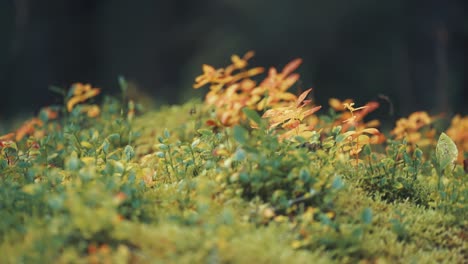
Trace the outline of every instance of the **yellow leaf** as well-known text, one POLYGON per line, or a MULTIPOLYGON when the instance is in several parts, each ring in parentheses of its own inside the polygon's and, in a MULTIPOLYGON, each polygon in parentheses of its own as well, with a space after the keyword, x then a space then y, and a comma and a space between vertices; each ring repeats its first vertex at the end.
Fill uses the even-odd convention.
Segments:
POLYGON ((329 105, 336 111, 342 111, 343 109, 343 105, 340 100, 339 100, 335 98, 330 98, 329 101, 329 105))
POLYGON ((35 192, 38 187, 38 185, 33 183, 32 184, 28 184, 23 186, 22 189, 22 191, 26 193, 31 195, 35 193, 35 192))
POLYGON ((86 141, 81 141, 80 144, 82 147, 89 149, 93 148, 93 145, 90 143, 86 141))

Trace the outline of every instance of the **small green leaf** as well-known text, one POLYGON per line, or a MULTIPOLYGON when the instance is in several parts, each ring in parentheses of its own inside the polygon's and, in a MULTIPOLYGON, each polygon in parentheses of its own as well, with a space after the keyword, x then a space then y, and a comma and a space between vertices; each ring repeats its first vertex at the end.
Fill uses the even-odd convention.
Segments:
POLYGON ((335 140, 338 144, 339 143, 343 141, 356 132, 354 131, 349 131, 342 134, 338 134, 340 135, 336 136, 335 140))
POLYGON ((47 202, 48 204, 52 209, 53 210, 59 210, 63 208, 64 200, 63 198, 58 195, 53 195, 55 196, 50 197, 47 202))
POLYGON ((399 190, 403 189, 404 187, 404 185, 400 182, 396 182, 394 185, 395 188, 399 190))
POLYGON ((307 142, 305 138, 301 136, 295 136, 294 138, 298 143, 303 144, 307 142))
POLYGON ((235 160, 238 161, 242 161, 244 160, 246 156, 246 152, 241 148, 238 148, 235 153, 234 156, 235 160))
POLYGON ((351 233, 351 237, 352 235, 353 239, 357 240, 361 240, 363 236, 364 231, 362 227, 359 227, 355 228, 351 233))
POLYGON ((125 157, 126 161, 130 161, 135 155, 134 148, 129 145, 127 145, 124 149, 125 157))
POLYGON ((81 146, 87 149, 89 149, 93 148, 93 146, 90 142, 86 141, 81 141, 80 144, 81 146))
POLYGON ((249 175, 247 173, 243 172, 241 174, 240 172, 239 179, 242 183, 248 183, 249 181, 249 175))
POLYGON ((165 128, 164 132, 164 136, 166 139, 170 138, 170 133, 167 128, 166 130, 165 128))
POLYGON ((248 136, 248 132, 247 130, 240 126, 235 126, 233 129, 233 135, 235 140, 241 144, 245 144, 247 141, 248 136))
POLYGON ((163 150, 161 151, 166 151, 170 148, 165 144, 161 144, 163 143, 157 145, 158 149, 163 150))
POLYGON ((369 156, 371 153, 371 148, 369 144, 366 144, 363 149, 363 153, 365 156, 369 156))
POLYGON ((207 129, 198 129, 197 132, 201 135, 206 137, 210 137, 214 134, 213 133, 211 130, 207 129))
POLYGON ((331 131, 333 135, 337 135, 341 132, 342 128, 341 126, 335 126, 337 127, 333 127, 332 131, 331 131))
POLYGON ((78 171, 81 165, 81 161, 80 161, 76 152, 72 152, 69 158, 68 157, 65 163, 65 168, 71 171, 78 171))
POLYGON ((76 87, 75 83, 74 85, 71 85, 70 89, 69 89, 67 94, 66 97, 67 98, 71 98, 74 94, 76 87))
POLYGON ((243 108, 242 110, 245 115, 246 115, 248 119, 254 122, 258 125, 261 125, 262 121, 261 117, 259 116, 257 112, 251 109, 247 108, 243 108))
POLYGON ((108 139, 105 139, 103 143, 100 148, 105 152, 103 153, 108 153, 110 147, 110 143, 108 139))
POLYGON ((361 218, 364 224, 369 225, 367 224, 371 224, 372 220, 372 210, 369 208, 365 208, 363 212, 362 213, 361 218))
POLYGON ((449 164, 454 162, 457 158, 458 154, 458 150, 455 144, 451 138, 444 133, 442 133, 439 138, 436 148, 436 155, 437 161, 439 164, 441 170, 445 169, 449 164))
POLYGON ((417 148, 416 148, 414 152, 414 156, 419 160, 421 160, 423 156, 423 151, 421 149, 417 148))
POLYGON ((405 151, 404 153, 403 151, 403 158, 406 164, 411 164, 412 162, 412 160, 409 154, 405 151))
POLYGON ((47 161, 50 161, 54 159, 59 156, 58 153, 52 153, 52 154, 47 156, 47 161))
POLYGON ((120 134, 116 133, 112 133, 114 134, 109 135, 107 138, 112 145, 117 146, 120 144, 120 134))
POLYGON ((303 168, 300 172, 299 175, 300 180, 304 182, 305 183, 309 182, 310 178, 311 180, 310 174, 308 170, 303 168))
POLYGON ((319 220, 324 224, 328 226, 333 226, 333 223, 331 219, 325 214, 320 214, 319 216, 319 220))
POLYGON ((39 117, 41 120, 41 121, 45 123, 48 122, 49 118, 48 119, 48 114, 45 109, 41 109, 40 114, 39 112, 39 117))
POLYGON ((337 190, 342 188, 344 185, 344 184, 340 176, 336 176, 333 181, 332 186, 332 188, 337 190))
POLYGON ((31 163, 23 161, 21 161, 17 163, 17 165, 18 167, 23 169, 28 168, 29 168, 33 165, 31 163))
POLYGON ((328 149, 332 148, 335 144, 336 143, 332 140, 326 140, 328 141, 324 141, 322 144, 322 148, 324 149, 328 149))
POLYGON ((114 168, 114 172, 121 173, 123 173, 125 169, 122 163, 118 161, 111 160, 109 161, 110 163, 113 167, 114 168))

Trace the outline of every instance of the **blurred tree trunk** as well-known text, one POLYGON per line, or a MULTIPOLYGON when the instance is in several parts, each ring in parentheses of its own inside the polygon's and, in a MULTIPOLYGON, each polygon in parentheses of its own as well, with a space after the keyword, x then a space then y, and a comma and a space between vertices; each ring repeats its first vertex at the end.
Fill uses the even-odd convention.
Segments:
POLYGON ((29 0, 14 0, 15 12, 15 34, 11 42, 11 48, 10 53, 13 60, 18 54, 18 52, 21 48, 24 37, 27 24, 28 24, 30 12, 29 6, 30 6, 29 0))
POLYGON ((413 110, 413 105, 415 101, 413 85, 411 79, 411 63, 407 44, 405 40, 399 40, 394 43, 392 48, 393 50, 393 64, 396 83, 395 81, 395 85, 396 87, 399 106, 399 113, 407 113, 413 110))
POLYGON ((429 16, 430 19, 428 25, 430 29, 433 42, 434 64, 435 74, 433 78, 434 80, 434 111, 439 112, 449 113, 451 109, 449 101, 451 95, 455 92, 454 89, 449 89, 449 72, 448 49, 449 30, 448 25, 448 19, 449 7, 453 4, 449 1, 443 0, 432 0, 429 5, 431 9, 429 16))
POLYGON ((2 115, 12 106, 13 100, 12 101, 13 93, 11 88, 10 77, 13 73, 12 68, 15 61, 19 55, 20 47, 25 35, 25 28, 28 18, 28 0, 17 0, 13 1, 2 1, 0 4, 0 17, 1 21, 0 27, 1 37, 5 38, 6 41, 1 41, 0 46, 0 78, 1 98, 7 98, 11 100, 5 100, 4 99, 0 105, 0 119, 7 118, 2 115))
POLYGON ((446 27, 443 25, 439 25, 435 30, 435 64, 436 68, 435 85, 435 93, 436 103, 435 108, 437 112, 442 112, 446 113, 450 112, 451 108, 449 102, 450 97, 449 82, 449 73, 448 54, 447 50, 448 44, 448 33, 446 27))

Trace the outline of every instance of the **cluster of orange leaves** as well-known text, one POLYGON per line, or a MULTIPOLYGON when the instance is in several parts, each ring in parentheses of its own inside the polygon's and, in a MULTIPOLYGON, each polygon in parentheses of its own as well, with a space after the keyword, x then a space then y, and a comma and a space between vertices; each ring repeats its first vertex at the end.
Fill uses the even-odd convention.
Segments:
MULTIPOLYGON (((43 127, 43 122, 37 118, 33 118, 25 122, 24 122, 22 126, 14 132, 6 134, 7 135, 0 136, 0 150, 10 147, 17 147, 16 143, 22 139, 27 136, 33 136, 34 139, 27 141, 27 145, 30 150, 30 155, 36 155, 39 148, 39 143, 35 140, 43 137, 46 133, 43 127)), ((42 110, 47 112, 52 119, 57 117, 57 112, 53 111, 48 108, 42 110)), ((13 157, 7 157, 8 164, 13 164, 13 157)))
MULTIPOLYGON (((357 157, 365 144, 380 144, 386 141, 386 137, 375 127, 381 126, 378 120, 364 122, 364 118, 379 107, 379 102, 371 101, 361 107, 355 107, 352 99, 341 100, 332 97, 329 101, 329 105, 339 114, 337 119, 331 124, 323 125, 315 114, 321 107, 312 105, 311 100, 305 100, 312 89, 307 90, 298 96, 287 91, 299 80, 299 74, 293 72, 302 64, 302 59, 295 59, 290 62, 280 71, 272 67, 268 71, 267 76, 259 83, 251 78, 264 72, 264 68, 260 67, 247 69, 248 62, 255 54, 250 50, 242 57, 234 54, 231 58, 231 64, 224 68, 217 69, 207 64, 202 66, 203 74, 195 79, 194 89, 210 84, 210 90, 207 94, 205 100, 207 104, 216 108, 216 115, 219 122, 224 126, 230 126, 238 124, 246 118, 242 110, 246 107, 258 111, 265 111, 262 117, 268 119, 270 129, 280 128, 285 131, 280 135, 280 140, 297 136, 307 136, 316 128, 327 130, 335 126, 342 126, 341 132, 347 136, 348 144, 345 148, 352 155, 357 157)), ((399 119, 390 134, 397 140, 405 138, 409 145, 410 150, 418 146, 435 145, 435 130, 430 126, 434 119, 425 112, 414 112, 409 117, 399 119)), ((468 152, 468 117, 455 116, 447 133, 457 144, 460 155, 459 159, 463 161, 463 152, 468 152)), ((218 121, 208 120, 206 124, 217 125, 218 121)))
POLYGON ((374 101, 369 102, 363 106, 355 108, 354 106, 355 104, 352 99, 345 99, 344 101, 334 98, 329 99, 329 104, 332 109, 338 113, 340 113, 339 118, 335 121, 334 125, 342 125, 342 131, 345 132, 349 130, 352 126, 358 130, 369 127, 376 127, 380 126, 380 122, 375 119, 365 123, 363 122, 365 117, 370 113, 376 110, 380 106, 378 102, 374 101))
MULTIPOLYGON (((284 138, 309 132, 311 132, 312 126, 301 123, 304 119, 320 109, 320 107, 316 107, 310 108, 311 101, 305 99, 311 90, 311 88, 298 96, 287 91, 290 88, 296 83, 300 76, 294 72, 303 61, 300 59, 295 59, 290 62, 279 72, 276 68, 272 67, 268 70, 267 76, 258 83, 251 78, 264 72, 264 68, 258 67, 250 69, 245 69, 248 65, 248 60, 253 57, 254 53, 250 50, 242 58, 235 54, 231 58, 232 63, 225 68, 216 69, 206 64, 202 66, 203 70, 203 74, 197 77, 193 88, 197 89, 205 85, 210 84, 210 90, 207 94, 205 100, 207 104, 216 107, 216 114, 219 121, 223 126, 230 126, 238 124, 246 117, 241 110, 246 107, 258 111, 268 110, 264 113, 263 118, 269 118, 270 128, 274 128, 280 126, 288 131, 280 137, 284 138)), ((216 123, 210 120, 209 124, 216 123)))
MULTIPOLYGON (((44 137, 46 133, 46 129, 42 120, 36 117, 34 117, 24 122, 15 132, 9 133, 0 137, 0 148, 10 145, 14 142, 18 142, 27 136, 31 136, 37 139, 44 137)), ((100 93, 100 89, 96 88, 92 88, 89 84, 76 83, 72 85, 71 90, 72 96, 67 100, 66 107, 70 113, 76 105, 84 102, 100 93)), ((92 118, 97 117, 100 113, 100 108, 96 105, 82 105, 81 112, 86 114, 92 118)), ((49 107, 45 107, 40 111, 46 115, 48 120, 53 120, 58 118, 59 114, 57 111, 53 110, 49 107)))
MULTIPOLYGON (((67 101, 66 105, 68 112, 71 112, 76 105, 84 102, 93 97, 97 96, 100 92, 100 88, 93 88, 90 84, 74 83, 71 89, 72 95, 67 101)), ((92 118, 97 117, 100 113, 100 107, 94 104, 92 105, 85 105, 81 107, 81 112, 85 113, 92 118)))
MULTIPOLYGON (((270 68, 266 77, 258 84, 250 78, 263 72, 263 68, 254 68, 246 71, 248 60, 253 56, 253 52, 249 52, 241 58, 235 54, 231 58, 232 64, 225 68, 217 69, 208 65, 203 65, 203 74, 195 79, 194 89, 211 83, 210 90, 206 97, 206 103, 216 107, 216 115, 223 126, 231 126, 237 124, 245 118, 241 110, 245 107, 258 111, 265 111, 262 117, 268 119, 270 130, 280 127, 285 131, 279 136, 280 140, 297 136, 306 136, 311 134, 313 129, 319 124, 318 117, 314 115, 322 106, 312 106, 312 100, 305 100, 312 89, 307 90, 298 96, 287 91, 296 83, 300 76, 294 72, 303 61, 300 59, 296 59, 287 64, 280 73, 276 68, 270 68)), ((341 125, 343 133, 354 127, 354 131, 348 131, 348 137, 351 155, 357 155, 365 144, 374 143, 382 143, 386 138, 374 127, 379 125, 377 119, 367 123, 363 122, 364 117, 379 107, 378 102, 370 102, 363 107, 353 108, 354 103, 349 99, 342 102, 337 99, 331 99, 330 104, 335 111, 342 112, 339 119, 332 125, 341 125)), ((216 123, 210 120, 210 124, 216 123)))
MULTIPOLYGON (((43 128, 44 124, 39 118, 35 117, 24 122, 15 132, 9 133, 0 137, 0 147, 1 147, 8 142, 19 141, 27 136, 32 136, 35 138, 41 138, 45 135, 45 131, 43 128)), ((42 109, 42 111, 46 113, 49 120, 52 120, 58 118, 58 113, 48 107, 42 109)))
POLYGON ((427 112, 419 111, 420 112, 415 112, 409 115, 408 118, 400 118, 397 122, 395 128, 390 132, 397 140, 405 138, 409 145, 413 148, 417 145, 418 146, 423 147, 428 146, 434 144, 434 139, 436 131, 429 126, 433 123, 433 118, 427 112))
POLYGON ((361 151, 363 146, 367 144, 380 144, 386 141, 386 136, 376 128, 380 126, 379 120, 374 119, 364 123, 364 118, 370 113, 376 110, 380 106, 378 102, 374 101, 369 102, 363 106, 355 108, 355 104, 352 99, 348 99, 341 101, 335 98, 330 98, 329 103, 330 107, 340 114, 338 119, 334 122, 333 126, 342 125, 342 132, 346 132, 350 135, 348 139, 354 146, 350 152, 352 155, 356 155, 361 151), (355 128, 352 132, 348 130, 355 128))
POLYGON ((302 98, 301 102, 297 102, 298 98, 296 95, 286 91, 299 79, 299 74, 293 72, 298 68, 302 61, 301 59, 296 59, 287 64, 280 73, 276 68, 270 68, 267 75, 259 84, 251 78, 264 72, 264 68, 258 67, 247 69, 249 59, 253 57, 254 53, 250 50, 242 58, 237 55, 231 56, 231 64, 224 68, 216 69, 211 66, 206 64, 202 66, 203 74, 197 77, 193 88, 197 89, 205 85, 210 84, 210 90, 206 96, 206 103, 216 107, 218 119, 223 126, 231 126, 237 124, 246 118, 241 110, 245 107, 255 110, 260 111, 271 108, 284 107, 288 107, 295 102, 297 108, 303 108, 305 105, 300 103, 306 98, 302 98))
POLYGON ((312 115, 319 110, 322 106, 318 106, 311 108, 304 108, 311 103, 311 100, 305 100, 305 99, 312 89, 308 89, 299 96, 296 101, 295 104, 291 104, 287 106, 278 107, 270 109, 265 112, 262 117, 264 118, 268 118, 270 128, 277 128, 280 124, 282 128, 286 130, 286 132, 279 136, 279 139, 290 138, 294 136, 306 136, 311 133, 312 129, 314 128, 314 124, 306 124, 302 121, 307 117, 312 115))
POLYGON ((363 122, 364 117, 379 107, 377 102, 372 101, 361 107, 354 108, 354 102, 353 102, 348 99, 348 102, 344 102, 343 105, 344 109, 349 111, 347 116, 346 114, 341 115, 342 123, 343 121, 342 131, 346 133, 349 145, 345 146, 345 151, 349 151, 350 155, 354 156, 358 159, 358 155, 362 150, 363 146, 370 144, 380 144, 385 142, 386 138, 376 127, 381 124, 377 120, 373 120, 367 123, 363 122), (348 131, 352 126, 355 130, 348 131))

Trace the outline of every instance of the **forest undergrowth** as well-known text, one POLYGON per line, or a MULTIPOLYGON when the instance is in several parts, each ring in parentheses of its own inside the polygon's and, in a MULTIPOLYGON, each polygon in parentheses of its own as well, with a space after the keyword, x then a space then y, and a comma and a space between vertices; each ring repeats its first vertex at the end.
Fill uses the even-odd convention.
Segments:
POLYGON ((233 54, 230 64, 223 69, 203 64, 202 73, 195 81, 194 88, 210 87, 203 102, 195 100, 182 105, 162 107, 156 110, 146 110, 128 96, 128 85, 125 79, 119 78, 120 97, 100 96, 101 90, 89 84, 75 83, 68 89, 52 88, 63 100, 63 104, 48 106, 13 132, 0 137, 0 263, 463 263, 468 260, 467 227, 468 116, 441 117, 420 111, 398 120, 391 131, 381 131, 379 121, 367 118, 381 105, 374 100, 358 107, 352 99, 331 98, 324 107, 312 99, 311 90, 291 92, 300 77, 296 71, 302 61, 296 58, 281 69, 247 68, 254 52, 249 52, 242 57, 233 54))

